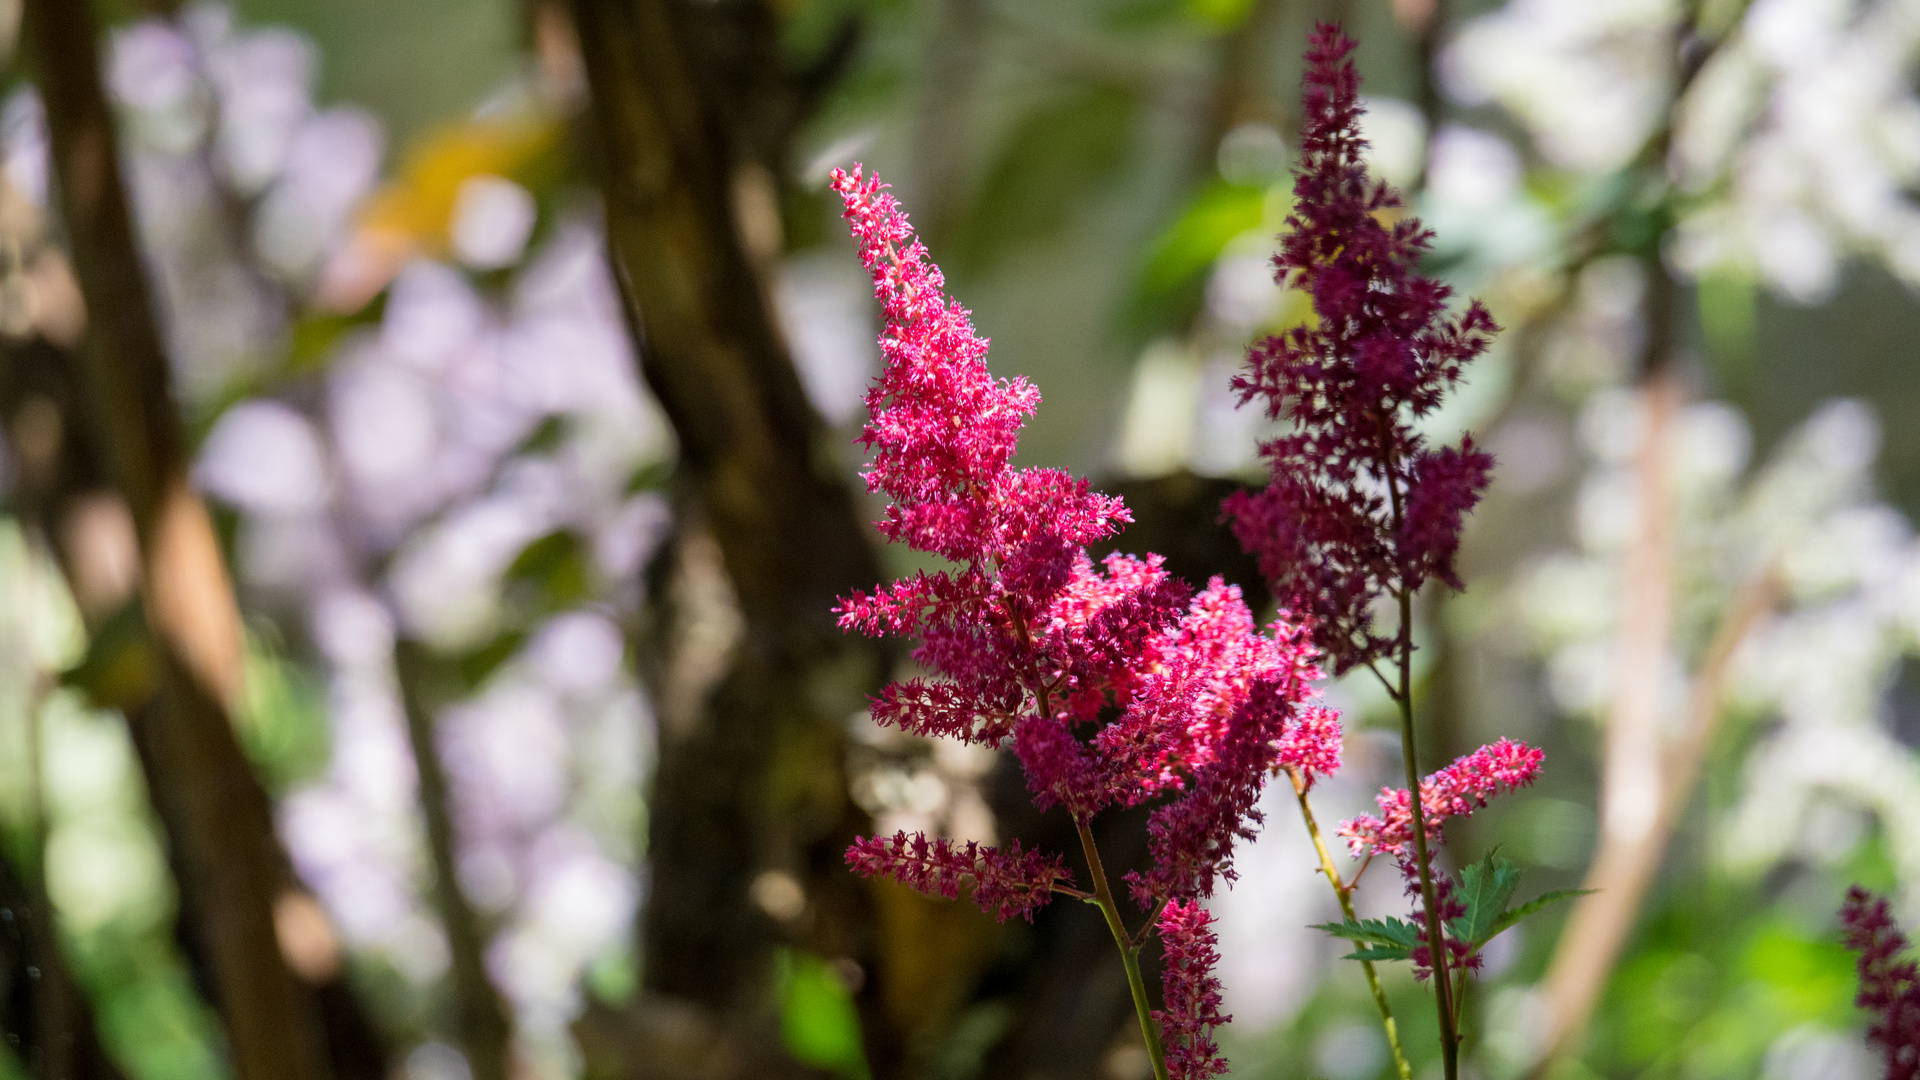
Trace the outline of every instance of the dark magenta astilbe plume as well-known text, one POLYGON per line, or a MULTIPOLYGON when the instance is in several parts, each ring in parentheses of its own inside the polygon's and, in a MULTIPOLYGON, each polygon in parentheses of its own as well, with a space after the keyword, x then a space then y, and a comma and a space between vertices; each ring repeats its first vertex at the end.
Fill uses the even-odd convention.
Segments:
MULTIPOLYGON (((885 314, 883 373, 868 394, 869 421, 860 440, 874 455, 866 483, 891 500, 878 524, 883 536, 952 563, 841 601, 841 627, 866 634, 917 637, 914 659, 933 676, 893 683, 871 701, 874 720, 917 734, 1014 747, 1038 807, 1062 807, 1083 825, 1105 808, 1161 800, 1150 816, 1152 867, 1127 879, 1144 911, 1165 905, 1161 926, 1168 952, 1165 1015, 1181 1078, 1218 1073, 1209 1030, 1219 1022, 1211 940, 1198 901, 1231 877, 1234 843, 1253 834, 1261 786, 1277 766, 1293 765, 1311 778, 1339 767, 1339 721, 1316 703, 1317 651, 1306 631, 1284 618, 1262 632, 1237 589, 1216 579, 1198 593, 1168 575, 1159 556, 1110 555, 1097 567, 1084 550, 1128 520, 1124 505, 1062 471, 1012 468, 1018 433, 1039 395, 1024 379, 994 379, 967 312, 944 296, 942 278, 886 187, 857 169, 832 178, 885 314)), ((846 855, 857 873, 892 876, 925 892, 951 897, 968 888, 975 902, 999 918, 1030 915, 1056 891, 1075 892, 1060 856, 902 835, 858 840, 846 855)))
POLYGON ((1256 344, 1235 384, 1243 403, 1260 399, 1271 418, 1288 420, 1291 431, 1261 447, 1273 473, 1265 490, 1236 493, 1223 506, 1227 519, 1282 598, 1314 619, 1315 637, 1338 673, 1384 655, 1393 642, 1374 632, 1370 609, 1377 597, 1417 588, 1431 577, 1459 587, 1452 567, 1462 521, 1487 483, 1492 460, 1466 437, 1458 447, 1431 448, 1413 426, 1415 420, 1433 410, 1499 328, 1476 300, 1457 319, 1446 311, 1451 290, 1416 269, 1432 235, 1411 217, 1389 223, 1402 202, 1396 191, 1366 174, 1359 131, 1358 77, 1348 57, 1355 44, 1332 25, 1322 23, 1311 36, 1304 99, 1303 157, 1294 188, 1295 204, 1274 263, 1279 281, 1310 295, 1317 320, 1256 344))
MULTIPOLYGON (((1458 940, 1449 929, 1449 923, 1467 914, 1467 908, 1457 895, 1453 880, 1445 873, 1433 873, 1436 906, 1441 926, 1441 935, 1446 945, 1449 971, 1469 970, 1477 972, 1484 966, 1483 957, 1466 942, 1458 940)), ((1405 884, 1405 895, 1414 899, 1413 921, 1422 927, 1421 942, 1409 952, 1415 979, 1423 982, 1431 978, 1433 956, 1430 937, 1425 932, 1421 882, 1414 856, 1401 858, 1398 865, 1405 884)))
POLYGON ((1157 925, 1163 944, 1163 991, 1165 1007, 1153 1014, 1161 1030, 1170 1075, 1198 1080, 1223 1075, 1228 1070, 1211 1035, 1212 1030, 1232 1018, 1220 1014, 1221 986, 1212 973, 1218 962, 1217 937, 1210 927, 1212 915, 1197 903, 1169 903, 1161 913, 1157 925))
POLYGON ((1907 955, 1908 940, 1891 917, 1888 902, 1857 886, 1850 889, 1841 912, 1846 947, 1859 953, 1857 1005, 1873 1014, 1867 1033, 1869 1041, 1885 1049, 1888 1059, 1887 1080, 1915 1080, 1920 1077, 1920 965, 1907 955))

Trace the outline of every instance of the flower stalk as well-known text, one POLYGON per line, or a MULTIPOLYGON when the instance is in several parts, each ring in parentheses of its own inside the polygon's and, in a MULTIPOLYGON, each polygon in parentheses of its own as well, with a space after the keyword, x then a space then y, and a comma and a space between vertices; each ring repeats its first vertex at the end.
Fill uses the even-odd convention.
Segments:
MULTIPOLYGON (((1259 402, 1270 420, 1285 422, 1286 433, 1261 445, 1271 478, 1263 489, 1238 492, 1223 505, 1225 516, 1286 607, 1310 617, 1313 636, 1336 675, 1362 667, 1378 678, 1398 708, 1406 788, 1381 791, 1379 816, 1359 815, 1339 828, 1356 858, 1392 854, 1418 899, 1414 919, 1358 922, 1342 895, 1347 921, 1327 929, 1366 945, 1357 954, 1370 968, 1375 959, 1406 959, 1433 984, 1445 1080, 1459 1077, 1459 1002, 1484 940, 1449 940, 1450 929, 1469 910, 1450 878, 1433 867, 1444 821, 1470 813, 1493 795, 1530 783, 1540 764, 1540 751, 1502 739, 1422 779, 1414 719, 1412 609, 1415 595, 1430 580, 1462 588, 1454 564, 1463 523, 1489 481, 1493 460, 1466 435, 1453 445, 1434 445, 1421 429, 1500 329, 1478 301, 1450 311, 1451 289, 1419 271, 1432 237, 1415 219, 1391 212, 1403 206, 1399 193, 1368 175, 1352 41, 1335 25, 1321 23, 1310 36, 1303 97, 1302 156, 1294 184, 1294 205, 1274 261, 1277 282, 1310 298, 1316 318, 1256 343, 1234 384, 1243 404, 1259 402), (1374 619, 1382 599, 1397 607, 1398 625, 1390 635, 1374 619)), ((1317 833, 1300 783, 1295 784, 1310 831, 1317 833)), ((1518 880, 1491 863, 1473 872, 1518 880)))
POLYGON ((1446 1080, 1458 1080, 1458 1046, 1457 1015, 1452 1001, 1453 991, 1448 971, 1448 949, 1444 939, 1440 907, 1432 873, 1426 818, 1417 766, 1417 748, 1411 695, 1411 606, 1409 593, 1402 589, 1399 599, 1401 621, 1399 667, 1399 691, 1395 698, 1399 708, 1404 769, 1410 795, 1413 842, 1438 1014, 1443 1067, 1446 1080))
MULTIPOLYGON (((1333 860, 1310 804, 1307 781, 1299 769, 1289 767, 1286 771, 1296 796, 1302 818, 1320 863, 1321 870, 1332 888, 1344 917, 1350 921, 1357 921, 1357 914, 1352 901, 1352 893, 1357 882, 1345 882, 1333 860)), ((1401 1044, 1396 1023, 1372 961, 1361 959, 1360 964, 1371 995, 1381 1018, 1382 1024, 1396 1072, 1400 1080, 1412 1080, 1412 1070, 1401 1044)))
POLYGON ((1143 926, 1139 942, 1128 931, 1115 903, 1093 834, 1086 823, 1077 821, 1077 831, 1093 882, 1094 892, 1090 902, 1100 908, 1122 958, 1132 998, 1155 1080, 1169 1080, 1164 1049, 1139 964, 1139 955, 1151 922, 1143 926))

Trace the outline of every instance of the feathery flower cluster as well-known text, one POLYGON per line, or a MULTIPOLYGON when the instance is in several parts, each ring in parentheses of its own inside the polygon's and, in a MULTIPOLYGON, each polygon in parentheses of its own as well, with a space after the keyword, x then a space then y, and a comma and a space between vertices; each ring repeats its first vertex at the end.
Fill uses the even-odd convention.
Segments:
POLYGON ((1217 937, 1210 927, 1212 915, 1196 902, 1167 904, 1157 923, 1163 944, 1163 975, 1165 1007, 1153 1014, 1161 1029, 1170 1075, 1202 1080, 1227 1072, 1210 1031, 1232 1019, 1219 1013, 1221 1003, 1220 982, 1211 974, 1218 962, 1217 937))
MULTIPOLYGON (((1484 806, 1493 796, 1531 785, 1543 762, 1544 752, 1517 741, 1502 738, 1429 775, 1420 783, 1423 814, 1430 842, 1439 839, 1446 819, 1467 815, 1484 806)), ((1413 835, 1411 800, 1407 789, 1387 787, 1375 798, 1381 815, 1361 814, 1342 823, 1339 831, 1356 857, 1381 851, 1409 861, 1413 835)))
POLYGON ((1915 1080, 1920 1077, 1920 967, 1913 958, 1903 957, 1909 942, 1892 918, 1887 901, 1857 886, 1850 889, 1841 912, 1846 947, 1859 953, 1857 1005, 1874 1014, 1868 1028, 1868 1040, 1882 1047, 1888 1055, 1887 1080, 1915 1080))
POLYGON ((1309 294, 1318 320, 1257 344, 1235 385, 1244 403, 1261 398, 1270 417, 1290 420, 1292 432, 1261 447, 1273 477, 1263 491, 1237 493, 1223 505, 1227 519, 1281 596, 1312 617, 1317 641, 1338 673, 1386 654, 1393 641, 1374 632, 1370 609, 1376 597, 1417 589, 1429 577, 1459 586, 1452 566, 1463 515, 1476 504, 1493 462, 1466 437, 1458 447, 1431 448, 1412 424, 1435 407, 1499 328, 1476 300, 1456 319, 1446 312, 1450 288, 1417 272, 1432 235, 1411 218, 1388 224, 1402 200, 1386 183, 1370 181, 1363 162, 1357 75, 1347 58, 1355 44, 1332 25, 1322 23, 1310 38, 1304 107, 1303 160, 1295 185, 1295 209, 1274 261, 1279 281, 1309 294))
MULTIPOLYGON (((1211 939, 1197 902, 1231 874, 1234 843, 1253 834, 1259 793, 1268 775, 1285 762, 1316 776, 1338 768, 1338 721, 1315 703, 1316 650, 1304 628, 1283 619, 1262 633, 1237 589, 1216 579, 1197 594, 1165 572, 1161 558, 1110 555, 1096 568, 1084 549, 1129 519, 1123 504, 1061 471, 1011 467, 1019 430, 1039 400, 1029 383, 990 376, 967 312, 943 295, 943 280, 885 186, 857 169, 832 177, 885 313, 883 374, 867 396, 870 419, 860 440, 874 455, 866 483, 891 499, 878 528, 888 538, 955 564, 844 598, 837 612, 844 630, 919 638, 914 658, 936 676, 896 682, 872 700, 873 718, 913 733, 995 745, 1010 739, 1039 807, 1063 806, 1082 826, 1104 808, 1165 799, 1150 816, 1152 867, 1127 879, 1140 906, 1172 913, 1165 995, 1185 1078, 1212 1075, 1211 939)), ((1075 891, 1060 858, 902 836, 856 842, 847 860, 861 874, 889 874, 923 891, 951 897, 964 885, 982 907, 1000 917, 1027 916, 1054 891, 1075 891)))
POLYGON ((1017 915, 1030 918, 1033 910, 1048 901, 1053 886, 1071 880, 1061 858, 1022 851, 1017 839, 1004 851, 969 841, 962 848, 945 838, 930 840, 925 835, 900 832, 889 838, 859 838, 846 854, 847 863, 862 876, 890 876, 923 893, 956 899, 963 885, 971 890, 975 903, 1001 921, 1017 915))

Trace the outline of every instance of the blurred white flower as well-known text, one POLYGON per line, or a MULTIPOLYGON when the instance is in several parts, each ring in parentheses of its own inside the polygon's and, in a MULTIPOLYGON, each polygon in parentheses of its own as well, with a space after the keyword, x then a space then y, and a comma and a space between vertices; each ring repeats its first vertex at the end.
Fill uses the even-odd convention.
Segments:
POLYGON ((509 266, 519 261, 532 234, 537 215, 537 208, 532 194, 519 184, 499 176, 477 175, 463 181, 456 194, 450 226, 452 248, 463 263, 476 269, 489 270, 509 266))
POLYGON ((219 131, 215 143, 221 164, 236 189, 245 194, 257 193, 278 175, 287 160, 297 133, 312 111, 311 99, 317 58, 313 44, 298 33, 284 28, 266 28, 203 45, 208 75, 215 88, 219 105, 219 131))
POLYGON ((836 254, 830 258, 802 257, 788 260, 780 275, 775 300, 804 388, 817 411, 831 424, 840 427, 865 416, 865 392, 878 370, 879 355, 871 312, 871 287, 856 265, 836 254))
POLYGON ((220 416, 202 446, 194 477, 204 490, 242 509, 260 514, 293 514, 317 510, 327 502, 329 485, 323 448, 310 420, 278 401, 255 399, 236 404, 220 416))

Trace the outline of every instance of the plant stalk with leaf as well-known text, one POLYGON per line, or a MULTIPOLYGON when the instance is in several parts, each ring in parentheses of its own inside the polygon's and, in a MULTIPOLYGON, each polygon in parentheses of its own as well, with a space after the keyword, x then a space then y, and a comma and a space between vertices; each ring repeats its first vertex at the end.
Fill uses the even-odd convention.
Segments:
MULTIPOLYGON (((1534 779, 1541 752, 1503 738, 1422 780, 1419 773, 1412 670, 1414 598, 1430 579, 1461 588, 1453 565, 1462 523, 1488 481, 1493 461, 1465 435, 1457 445, 1431 447, 1416 424, 1435 410, 1500 328, 1476 300, 1456 316, 1447 309, 1452 290, 1418 271, 1432 235, 1414 218, 1401 216, 1399 193, 1368 176, 1359 128, 1358 76, 1349 58, 1355 43, 1324 22, 1311 35, 1303 100, 1302 161, 1296 175, 1294 208, 1274 261, 1279 282, 1310 297, 1316 319, 1256 344, 1235 384, 1243 403, 1259 401, 1271 419, 1287 421, 1288 433, 1262 445, 1272 476, 1266 488, 1235 494, 1223 507, 1241 543, 1256 556, 1277 597, 1311 620, 1312 636, 1338 675, 1362 667, 1378 678, 1398 709, 1406 788, 1382 791, 1379 816, 1363 814, 1340 827, 1356 856, 1394 855, 1419 902, 1416 921, 1354 919, 1345 885, 1322 858, 1347 920, 1326 929, 1362 944, 1361 961, 1411 959, 1419 976, 1433 978, 1445 1076, 1458 1076, 1459 1000, 1485 941, 1533 906, 1508 911, 1518 872, 1492 856, 1454 881, 1434 866, 1442 824, 1534 779), (1391 635, 1375 628, 1375 612, 1384 604, 1398 613, 1391 635)), ((1394 1024, 1369 970, 1392 1044, 1394 1024)), ((1319 844, 1302 784, 1300 805, 1319 844)))

